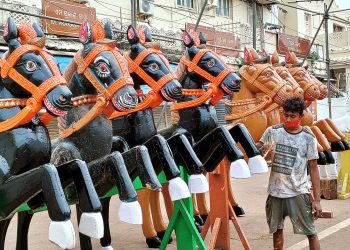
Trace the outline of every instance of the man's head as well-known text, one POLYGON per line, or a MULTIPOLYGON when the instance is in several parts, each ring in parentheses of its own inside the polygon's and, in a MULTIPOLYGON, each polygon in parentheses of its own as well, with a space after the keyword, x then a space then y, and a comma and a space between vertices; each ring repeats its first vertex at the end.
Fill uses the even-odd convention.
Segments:
POLYGON ((285 125, 287 128, 291 128, 291 129, 299 125, 300 125, 300 120, 303 115, 303 111, 307 108, 304 102, 301 98, 297 97, 292 97, 287 99, 286 99, 282 106, 283 108, 283 113, 285 117, 285 125))

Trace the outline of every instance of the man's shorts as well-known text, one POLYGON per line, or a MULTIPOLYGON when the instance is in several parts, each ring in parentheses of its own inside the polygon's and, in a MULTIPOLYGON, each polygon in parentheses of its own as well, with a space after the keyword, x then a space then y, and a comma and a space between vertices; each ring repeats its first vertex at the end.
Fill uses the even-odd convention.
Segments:
POLYGON ((312 206, 310 201, 309 194, 301 194, 294 197, 288 198, 280 198, 274 197, 269 195, 266 202, 266 215, 267 221, 269 228, 270 233, 275 233, 279 229, 283 229, 284 225, 284 220, 286 216, 289 216, 291 220, 295 234, 310 235, 316 234, 316 232, 312 210, 312 206))

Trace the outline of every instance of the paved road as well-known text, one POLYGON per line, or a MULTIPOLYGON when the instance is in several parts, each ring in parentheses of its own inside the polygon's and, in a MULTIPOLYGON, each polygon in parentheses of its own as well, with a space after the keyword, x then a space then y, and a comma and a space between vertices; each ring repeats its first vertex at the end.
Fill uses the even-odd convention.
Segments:
MULTIPOLYGON (((272 236, 268 234, 268 229, 265 219, 264 207, 266 198, 266 189, 268 178, 268 174, 256 175, 249 179, 245 180, 233 180, 232 182, 235 194, 239 202, 244 208, 246 212, 246 216, 238 219, 247 237, 252 249, 264 250, 272 249, 272 236)), ((323 210, 331 210, 334 214, 334 218, 330 219, 319 219, 316 223, 317 229, 319 233, 325 236, 321 241, 321 245, 322 249, 330 249, 334 250, 343 249, 349 249, 350 241, 350 226, 344 225, 342 229, 328 236, 328 231, 333 230, 340 226, 337 224, 350 218, 350 199, 346 200, 322 200, 322 204, 323 210)), ((118 199, 114 197, 111 204, 110 224, 113 237, 112 245, 115 250, 132 249, 148 249, 145 244, 140 226, 129 225, 118 221, 117 217, 118 199)), ((29 242, 29 250, 44 249, 59 249, 49 242, 47 233, 49 222, 47 212, 35 215, 30 229, 29 242)), ((306 238, 299 235, 294 235, 290 221, 287 219, 285 226, 285 248, 297 250, 302 249, 308 249, 308 247, 298 247, 295 245, 306 238)), ((16 219, 13 219, 9 228, 5 249, 15 249, 16 225, 16 219)), ((231 230, 231 249, 243 249, 238 237, 232 225, 231 230)), ((100 249, 98 240, 93 240, 93 249, 100 249)), ((73 221, 76 222, 75 210, 72 206, 73 221)), ((176 249, 176 244, 172 243, 167 249, 176 249)), ((78 240, 76 249, 80 249, 78 240)))

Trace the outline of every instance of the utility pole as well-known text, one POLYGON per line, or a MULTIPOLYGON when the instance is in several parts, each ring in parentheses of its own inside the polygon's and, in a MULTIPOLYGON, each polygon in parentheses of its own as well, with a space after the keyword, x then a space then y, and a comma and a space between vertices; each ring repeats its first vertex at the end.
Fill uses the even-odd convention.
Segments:
POLYGON ((205 0, 201 9, 201 11, 196 22, 194 30, 195 32, 197 28, 202 17, 204 11, 207 4, 207 1, 209 0, 205 0))
POLYGON ((328 31, 329 9, 328 7, 327 9, 327 5, 325 2, 324 7, 325 11, 324 14, 325 32, 325 38, 326 56, 326 61, 327 79, 328 97, 328 98, 329 118, 332 118, 331 103, 331 95, 330 76, 330 65, 329 50, 328 31))
POLYGON ((130 0, 131 2, 131 22, 132 26, 136 28, 137 24, 136 18, 137 6, 136 0, 130 0))
POLYGON ((256 51, 256 30, 257 22, 256 13, 257 15, 256 6, 256 0, 252 0, 252 4, 253 14, 252 18, 253 26, 253 47, 256 51))

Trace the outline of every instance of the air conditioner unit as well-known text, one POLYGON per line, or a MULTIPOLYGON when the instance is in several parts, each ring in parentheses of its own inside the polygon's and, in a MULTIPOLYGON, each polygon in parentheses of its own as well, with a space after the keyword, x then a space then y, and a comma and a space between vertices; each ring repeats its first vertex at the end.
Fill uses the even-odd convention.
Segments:
POLYGON ((149 0, 138 0, 138 14, 142 15, 153 16, 154 14, 154 6, 153 1, 149 0))
POLYGON ((207 6, 211 8, 214 8, 218 6, 218 0, 208 0, 207 2, 207 6))

